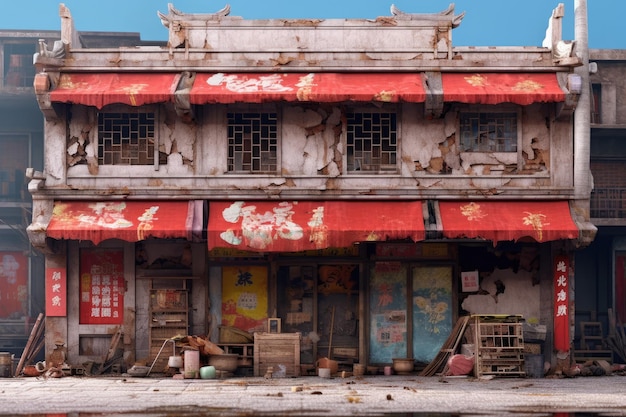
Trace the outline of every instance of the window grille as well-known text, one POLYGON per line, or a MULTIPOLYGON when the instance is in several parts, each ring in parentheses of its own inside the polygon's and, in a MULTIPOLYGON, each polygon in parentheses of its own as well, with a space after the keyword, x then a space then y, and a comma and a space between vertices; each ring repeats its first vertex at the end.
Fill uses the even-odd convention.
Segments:
POLYGON ((227 160, 229 172, 268 173, 275 173, 278 168, 278 116, 276 112, 229 112, 227 116, 228 122, 228 155, 227 160))
POLYGON ((460 147, 462 152, 517 152, 518 142, 518 117, 517 113, 507 112, 469 112, 460 114, 460 147))
POLYGON ((395 172, 397 168, 396 164, 398 139, 397 122, 397 117, 395 113, 373 112, 350 112, 345 114, 347 123, 346 129, 347 159, 347 172, 377 172, 384 171, 395 172))
MULTIPOLYGON (((100 112, 98 116, 98 162, 102 165, 155 165, 155 154, 158 150, 158 143, 155 133, 155 125, 156 121, 155 113, 151 112, 126 113, 122 112, 100 112)), ((167 163, 167 155, 159 153, 157 161, 160 166, 167 163)))

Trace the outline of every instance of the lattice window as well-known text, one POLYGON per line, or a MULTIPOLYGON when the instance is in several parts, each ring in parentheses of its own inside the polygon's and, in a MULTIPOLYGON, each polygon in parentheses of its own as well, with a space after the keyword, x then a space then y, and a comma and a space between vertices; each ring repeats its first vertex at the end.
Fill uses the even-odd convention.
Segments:
MULTIPOLYGON (((98 116, 98 162, 102 165, 155 165, 155 150, 159 148, 155 133, 155 113, 151 112, 126 113, 122 112, 100 112, 98 116)), ((167 158, 165 154, 159 154, 158 164, 162 165, 167 163, 167 158)))
POLYGON ((382 171, 395 172, 397 168, 396 162, 398 141, 397 120, 396 112, 348 112, 346 116, 347 124, 346 128, 347 160, 347 166, 348 172, 378 172, 382 171))
POLYGON ((278 168, 278 143, 279 139, 278 116, 276 112, 229 112, 227 116, 228 122, 228 156, 227 160, 229 172, 268 173, 275 173, 278 168))
POLYGON ((469 112, 460 114, 460 147, 462 152, 517 152, 518 142, 518 115, 514 112, 469 112))

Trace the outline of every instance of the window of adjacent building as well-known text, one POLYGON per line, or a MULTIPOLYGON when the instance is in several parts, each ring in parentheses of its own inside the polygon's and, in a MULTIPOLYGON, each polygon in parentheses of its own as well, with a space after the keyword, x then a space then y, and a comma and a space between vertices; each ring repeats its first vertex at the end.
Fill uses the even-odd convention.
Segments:
POLYGON ((395 172, 397 168, 398 133, 397 116, 395 112, 354 112, 346 112, 346 138, 347 168, 348 172, 379 172, 384 171, 395 172))
POLYGON ((228 130, 228 150, 227 163, 229 172, 264 173, 274 173, 278 170, 279 162, 279 128, 277 112, 261 112, 248 111, 244 112, 227 112, 228 130))
POLYGON ((461 152, 517 152, 518 148, 518 112, 477 111, 475 112, 464 112, 460 113, 459 124, 459 129, 460 137, 459 144, 461 152))
POLYGON ((98 117, 98 163, 102 165, 162 165, 167 163, 166 155, 158 152, 158 142, 156 132, 156 112, 99 112, 98 117))
POLYGON ((2 134, 0 137, 0 199, 5 200, 14 200, 19 201, 24 199, 28 196, 27 185, 25 178, 25 170, 29 166, 30 162, 29 152, 30 148, 30 136, 23 134, 2 134))
POLYGON ((591 123, 598 123, 596 124, 602 123, 601 116, 601 105, 602 93, 601 84, 592 84, 591 109, 591 123))
POLYGON ((33 41, 29 43, 14 43, 10 42, 4 44, 4 85, 8 87, 32 87, 35 73, 35 68, 33 64, 33 56, 36 51, 36 43, 33 41))

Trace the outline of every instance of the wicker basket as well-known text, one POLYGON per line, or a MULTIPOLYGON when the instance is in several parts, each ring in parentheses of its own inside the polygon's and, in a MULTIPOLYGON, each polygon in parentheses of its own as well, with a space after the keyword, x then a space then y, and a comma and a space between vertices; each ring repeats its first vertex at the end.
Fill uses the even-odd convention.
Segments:
POLYGON ((253 336, 247 332, 234 327, 228 326, 219 326, 219 334, 220 344, 242 344, 253 343, 253 336))

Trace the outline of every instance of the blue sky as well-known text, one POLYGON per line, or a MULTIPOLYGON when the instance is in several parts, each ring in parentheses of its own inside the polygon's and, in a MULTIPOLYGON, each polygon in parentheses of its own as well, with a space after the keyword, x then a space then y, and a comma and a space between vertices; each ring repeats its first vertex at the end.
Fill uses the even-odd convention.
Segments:
MULTIPOLYGON (((548 20, 553 10, 560 3, 565 4, 564 40, 574 39, 574 0, 553 1, 549 0, 444 0, 273 0, 169 0, 178 10, 189 13, 212 13, 230 4, 232 16, 241 16, 248 19, 287 18, 367 18, 374 19, 379 16, 390 16, 390 4, 394 4, 401 10, 412 13, 431 13, 445 10, 451 3, 455 3, 455 14, 466 13, 461 25, 453 31, 453 45, 458 46, 540 46, 545 36, 548 20)), ((167 40, 167 29, 161 25, 156 11, 167 13, 168 0, 64 0, 64 4, 70 9, 77 29, 84 31, 109 31, 140 32, 142 40, 167 40)), ((626 49, 626 38, 617 30, 624 25, 623 17, 626 13, 626 0, 587 0, 589 20, 589 48, 626 49)), ((0 17, 0 29, 60 30, 60 19, 58 15, 59 1, 51 0, 4 0, 0 17)))

